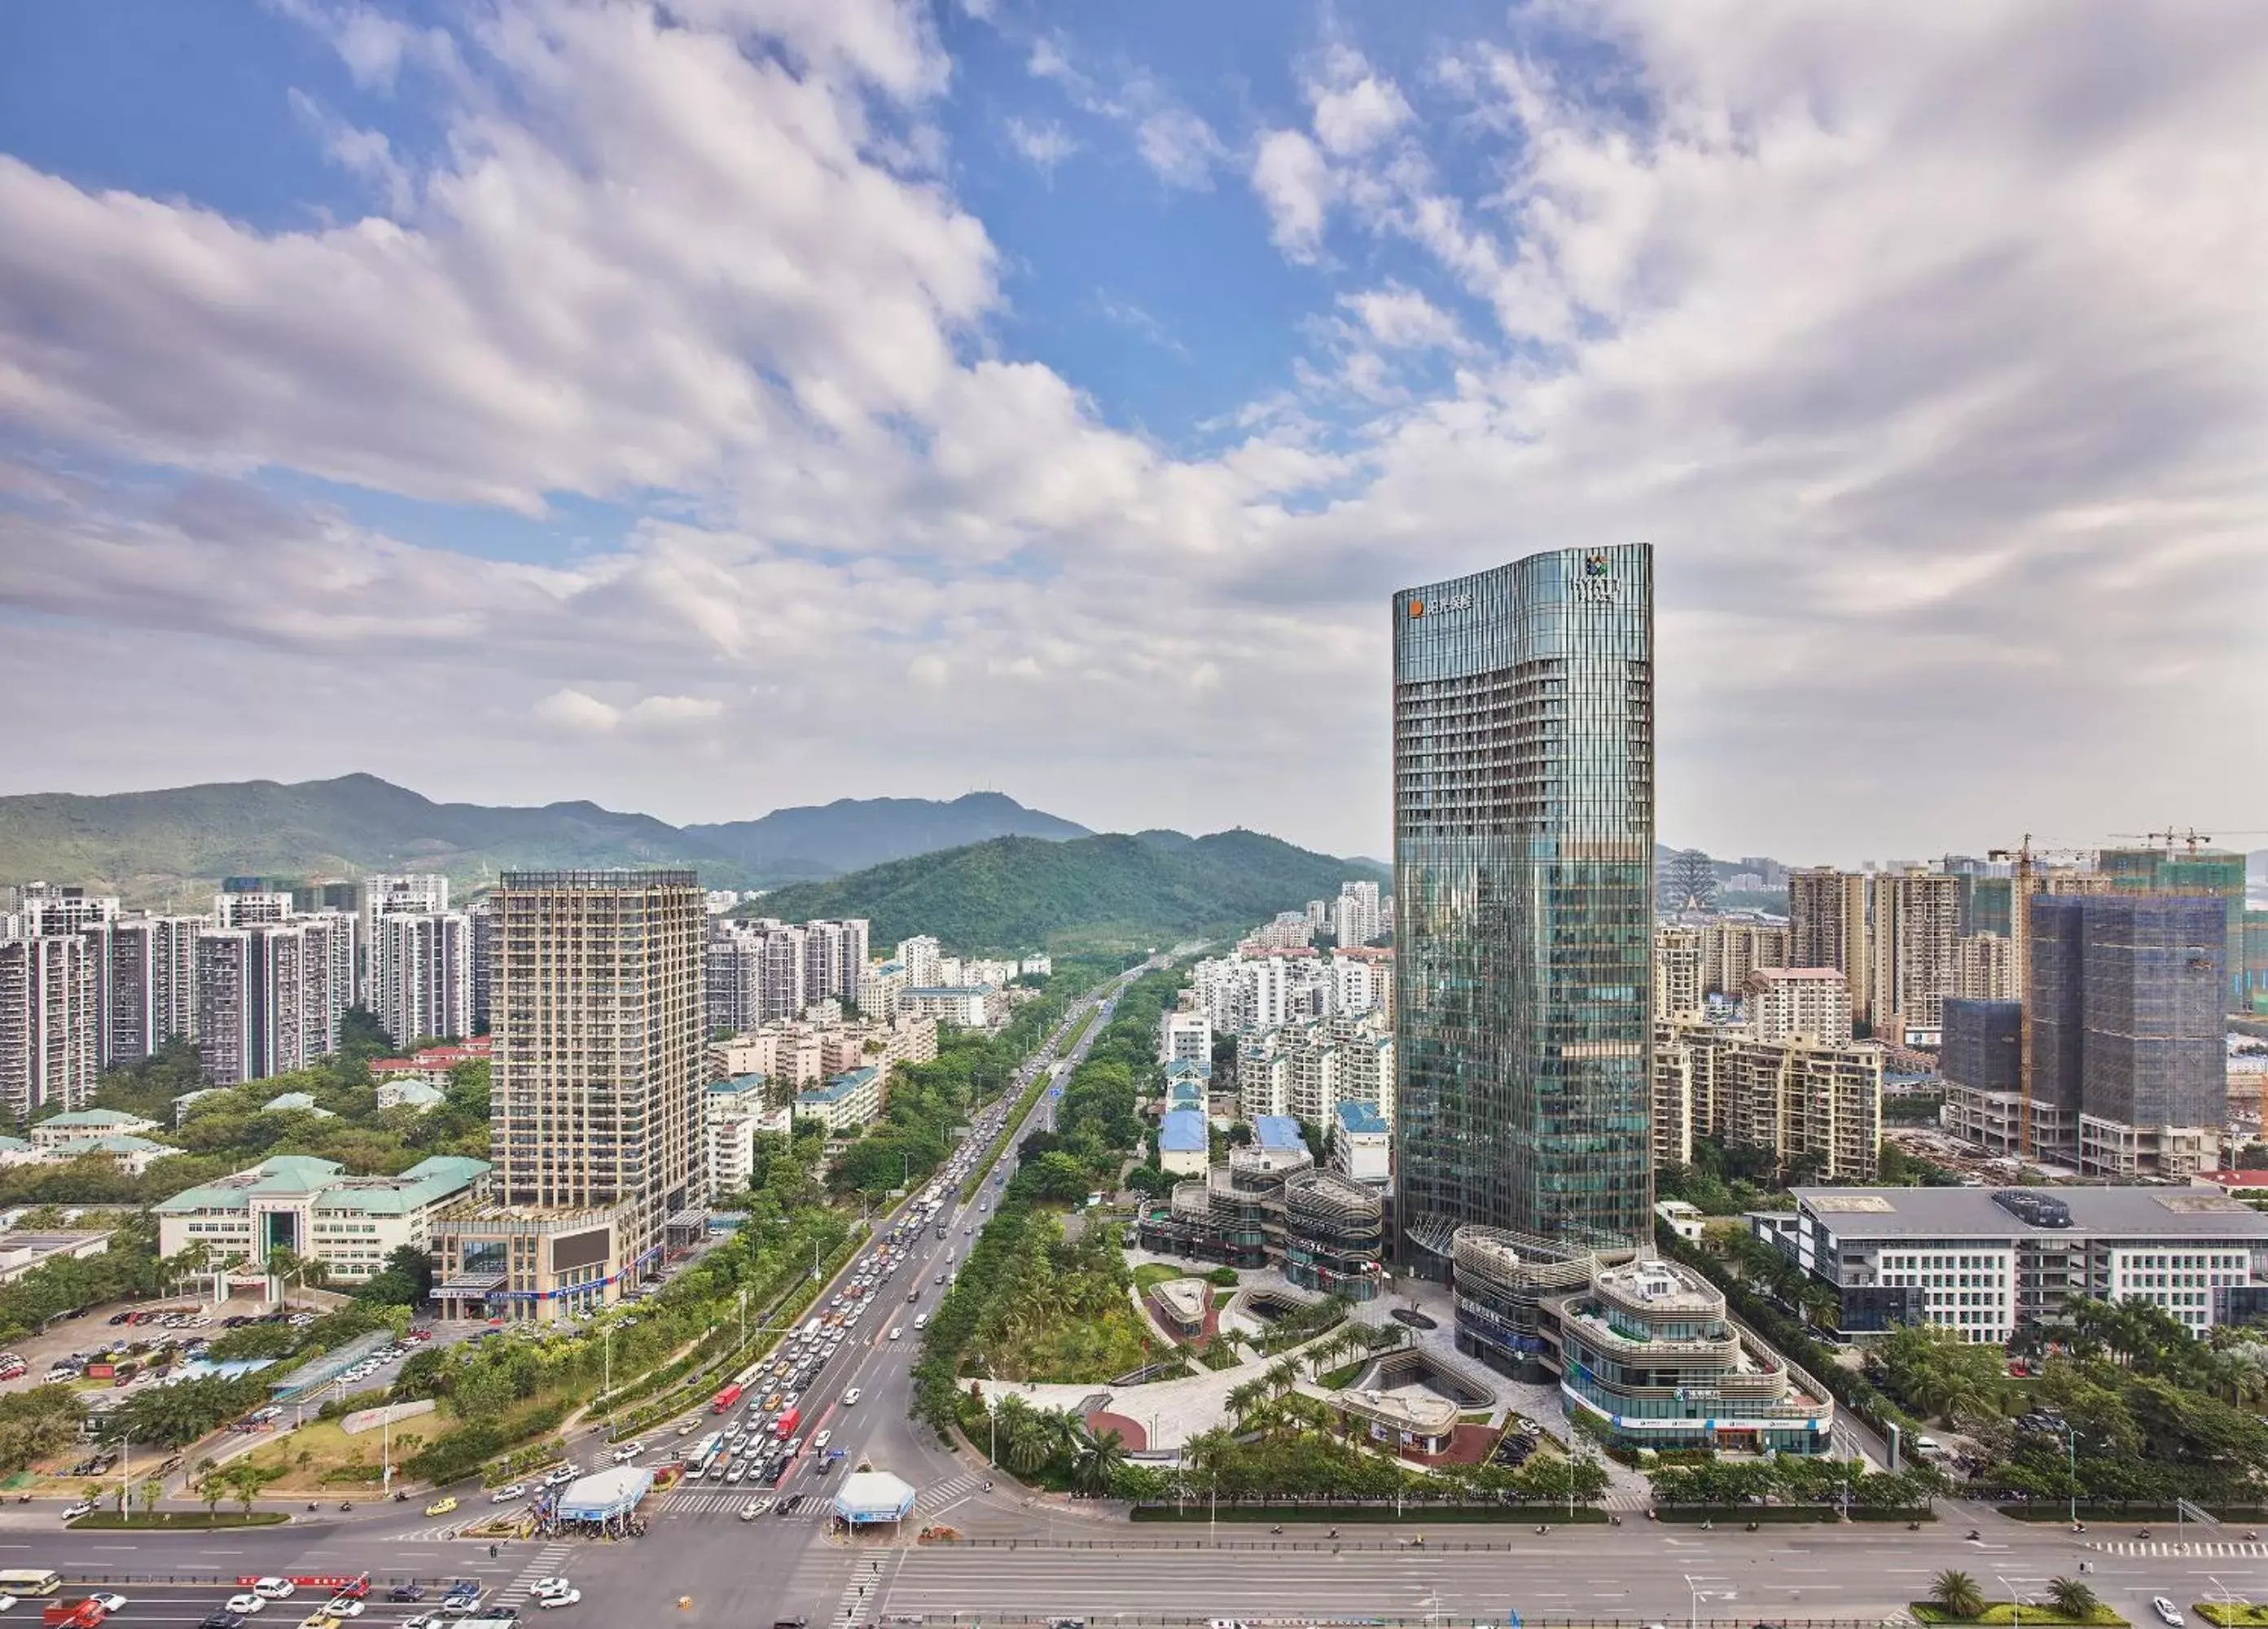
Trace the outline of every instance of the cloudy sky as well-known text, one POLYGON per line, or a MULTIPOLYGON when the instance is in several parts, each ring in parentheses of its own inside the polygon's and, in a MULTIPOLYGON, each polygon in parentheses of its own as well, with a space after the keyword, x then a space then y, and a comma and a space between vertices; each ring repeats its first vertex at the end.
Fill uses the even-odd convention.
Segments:
POLYGON ((1661 836, 1726 851, 1838 860, 2268 817, 2261 686, 2268 634, 2268 5, 1808 4, 1033 4, 1033 0, 268 0, 266 5, 95 0, 5 9, 0 53, 0 791, 88 790, 371 770, 439 797, 523 802, 579 797, 689 821, 849 795, 950 795, 986 785, 1098 827, 1253 825, 1336 851, 1387 851, 1387 593, 1547 547, 1651 539, 1659 548, 1661 836))

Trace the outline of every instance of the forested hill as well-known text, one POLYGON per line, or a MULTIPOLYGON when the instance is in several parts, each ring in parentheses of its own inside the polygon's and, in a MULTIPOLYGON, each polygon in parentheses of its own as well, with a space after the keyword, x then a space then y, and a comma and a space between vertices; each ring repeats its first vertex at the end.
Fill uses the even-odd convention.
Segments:
POLYGON ((1332 898, 1347 879, 1388 880, 1381 866, 1307 851, 1263 834, 1240 829, 1194 838, 1173 832, 1099 836, 1055 842, 1012 836, 872 867, 830 880, 777 889, 748 909, 792 921, 849 917, 868 918, 878 947, 918 933, 929 933, 961 951, 1166 946, 1180 940, 1232 932, 1316 898, 1332 898))

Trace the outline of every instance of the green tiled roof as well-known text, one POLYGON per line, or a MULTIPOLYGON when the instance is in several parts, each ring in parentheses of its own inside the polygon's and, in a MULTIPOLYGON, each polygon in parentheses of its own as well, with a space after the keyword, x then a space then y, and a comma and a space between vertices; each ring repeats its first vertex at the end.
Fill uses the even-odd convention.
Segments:
POLYGON ((57 1152, 73 1157, 92 1153, 126 1154, 169 1154, 181 1151, 136 1135, 122 1134, 74 1139, 59 1146, 57 1152))
POLYGON ((93 1133, 112 1130, 123 1126, 152 1124, 138 1117, 116 1109, 92 1109, 58 1115, 40 1123, 40 1129, 52 1131, 86 1130, 93 1133))
POLYGON ((401 1214, 418 1209, 472 1183, 490 1169, 487 1161, 455 1156, 433 1156, 396 1176, 349 1176, 336 1162, 305 1155, 278 1155, 246 1172, 180 1193, 154 1207, 160 1213, 179 1214, 213 1210, 248 1210, 253 1194, 313 1193, 313 1210, 327 1213, 401 1214))

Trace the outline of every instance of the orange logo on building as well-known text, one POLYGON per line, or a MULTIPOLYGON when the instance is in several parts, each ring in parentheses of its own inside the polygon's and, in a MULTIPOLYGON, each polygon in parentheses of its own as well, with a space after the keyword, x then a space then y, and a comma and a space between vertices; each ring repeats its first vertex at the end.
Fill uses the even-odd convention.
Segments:
POLYGON ((1425 612, 1425 604, 1423 600, 1413 600, 1410 602, 1409 610, 1409 615, 1413 618, 1421 617, 1425 612))

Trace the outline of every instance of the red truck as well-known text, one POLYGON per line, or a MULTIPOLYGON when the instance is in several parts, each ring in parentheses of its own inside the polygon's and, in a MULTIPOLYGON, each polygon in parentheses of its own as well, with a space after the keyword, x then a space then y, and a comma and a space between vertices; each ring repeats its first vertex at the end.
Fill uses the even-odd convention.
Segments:
POLYGON ((718 1393, 711 1404, 712 1413, 724 1414, 740 1400, 744 1389, 739 1382, 729 1383, 718 1393))
POLYGON ((791 1407, 779 1419, 774 1429, 777 1441, 785 1441, 793 1434, 800 1419, 800 1409, 791 1407))
POLYGON ((53 1602, 44 1607, 41 1622, 48 1629, 99 1629, 107 1616, 104 1609, 92 1598, 75 1603, 53 1602))

